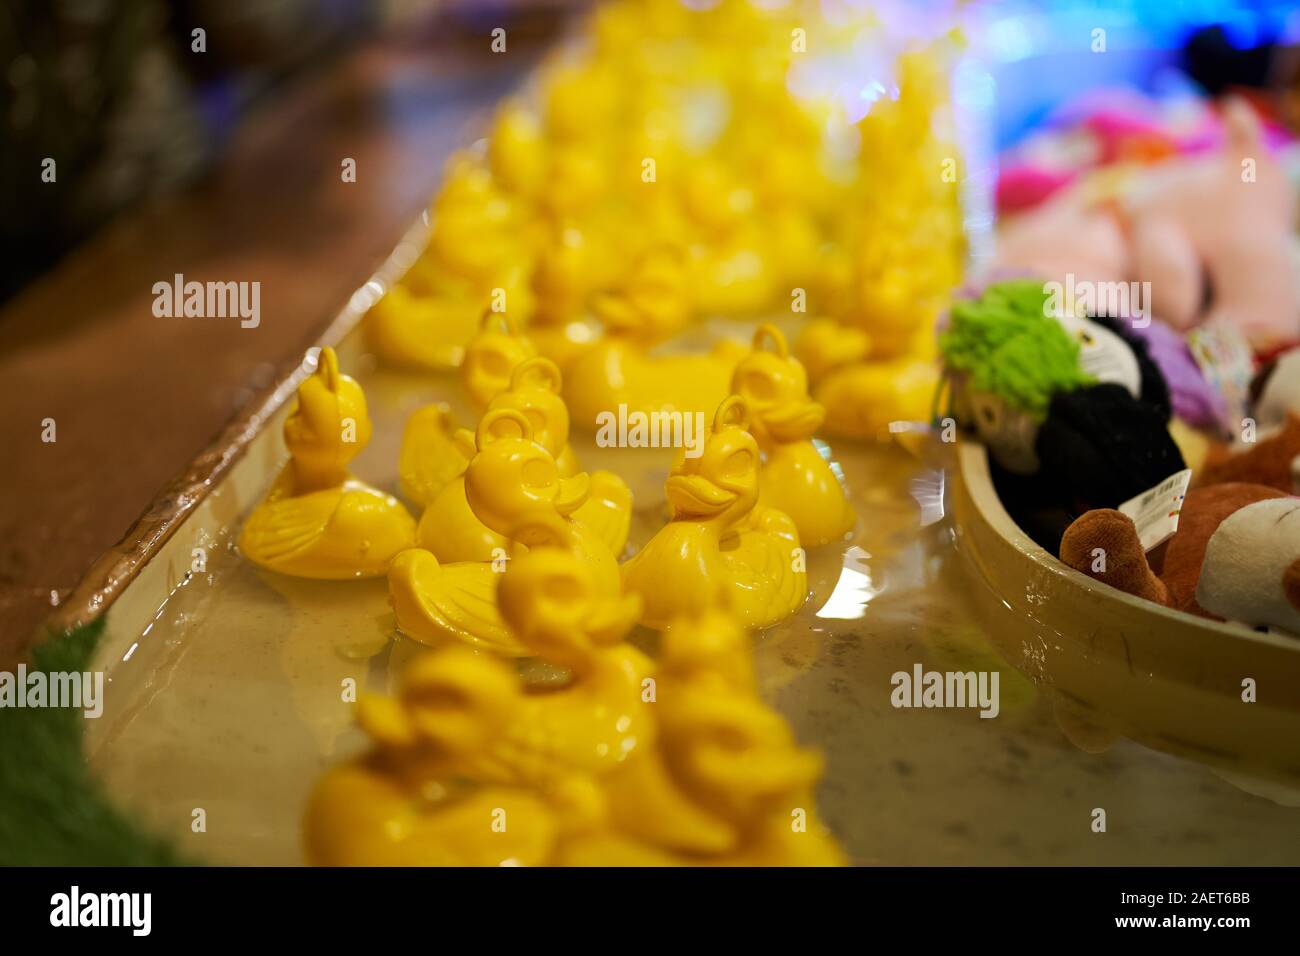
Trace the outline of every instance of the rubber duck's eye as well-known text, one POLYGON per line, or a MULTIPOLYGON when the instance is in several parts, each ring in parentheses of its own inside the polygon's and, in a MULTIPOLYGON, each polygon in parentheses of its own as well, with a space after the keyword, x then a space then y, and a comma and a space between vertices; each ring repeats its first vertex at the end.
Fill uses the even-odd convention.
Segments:
POLYGON ((728 477, 742 476, 753 469, 753 457, 749 450, 743 449, 732 453, 725 460, 723 466, 723 474, 728 477))
POLYGON ((1081 330, 1078 334, 1079 341, 1086 346, 1090 346, 1094 344, 1095 340, 1092 334, 1085 330, 1081 330))
POLYGON ((553 461, 538 457, 527 461, 522 467, 522 481, 525 486, 531 488, 545 488, 556 482, 557 476, 557 470, 553 461))

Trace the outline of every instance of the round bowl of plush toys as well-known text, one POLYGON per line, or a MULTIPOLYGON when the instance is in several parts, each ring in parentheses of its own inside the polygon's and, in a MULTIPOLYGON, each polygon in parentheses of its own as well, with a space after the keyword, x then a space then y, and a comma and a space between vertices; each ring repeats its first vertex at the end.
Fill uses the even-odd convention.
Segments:
POLYGON ((1053 693, 1062 730, 1084 749, 1102 750, 1121 735, 1239 772, 1300 787, 1300 361, 1300 352, 1220 315, 1183 332, 1139 309, 1114 309, 1038 277, 995 282, 956 301, 938 330, 946 378, 944 416, 962 427, 954 501, 960 545, 975 578, 990 634, 1010 661, 1053 693))

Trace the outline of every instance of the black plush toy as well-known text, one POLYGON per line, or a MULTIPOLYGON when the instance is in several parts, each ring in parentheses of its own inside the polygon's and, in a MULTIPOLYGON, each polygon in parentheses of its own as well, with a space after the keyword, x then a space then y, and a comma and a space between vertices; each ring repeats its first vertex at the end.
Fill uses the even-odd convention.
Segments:
POLYGON ((990 285, 977 300, 955 304, 940 343, 953 383, 955 412, 963 423, 972 425, 989 448, 995 485, 1008 512, 1035 542, 1057 555, 1064 530, 1082 513, 1099 508, 1114 508, 1186 467, 1168 429, 1172 405, 1167 384, 1144 344, 1121 320, 1050 316, 1043 284, 1024 279, 990 285))

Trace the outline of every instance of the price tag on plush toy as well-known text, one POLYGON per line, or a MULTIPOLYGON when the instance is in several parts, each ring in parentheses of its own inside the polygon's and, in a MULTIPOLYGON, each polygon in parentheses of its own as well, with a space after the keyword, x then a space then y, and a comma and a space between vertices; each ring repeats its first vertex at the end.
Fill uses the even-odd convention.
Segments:
POLYGON ((1221 320, 1215 320, 1192 330, 1187 336, 1188 345, 1207 382, 1223 396, 1233 428, 1246 415, 1249 399, 1251 382, 1255 373, 1254 354, 1249 343, 1237 328, 1221 320))
POLYGON ((1118 510, 1132 519, 1136 527, 1141 544, 1146 552, 1150 552, 1173 536, 1177 530, 1183 502, 1192 474, 1191 469, 1185 469, 1167 478, 1156 486, 1121 504, 1118 510))

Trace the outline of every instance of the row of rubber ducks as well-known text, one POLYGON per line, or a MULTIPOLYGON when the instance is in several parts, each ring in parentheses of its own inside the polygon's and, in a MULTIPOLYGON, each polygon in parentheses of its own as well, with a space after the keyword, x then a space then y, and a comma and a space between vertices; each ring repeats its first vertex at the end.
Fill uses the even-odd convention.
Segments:
POLYGON ((428 653, 405 669, 396 697, 362 696, 357 715, 373 746, 364 756, 328 771, 311 793, 304 824, 308 862, 319 865, 837 865, 842 855, 815 815, 813 789, 823 768, 820 757, 798 747, 785 721, 758 698, 746 632, 725 608, 725 597, 700 613, 676 618, 665 632, 657 663, 623 639, 641 613, 638 595, 610 589, 589 561, 573 524, 541 516, 518 529, 519 547, 499 579, 499 603, 505 624, 526 653, 566 669, 570 679, 564 687, 541 690, 526 685, 505 660, 455 646, 428 653))
POLYGON ((851 49, 856 37, 879 26, 852 20, 830 26, 814 2, 773 5, 728 0, 693 10, 674 0, 617 0, 592 12, 575 43, 542 66, 527 97, 503 103, 482 147, 453 156, 431 208, 429 245, 402 282, 379 301, 365 321, 371 347, 386 361, 430 370, 460 366, 486 306, 511 315, 564 374, 566 402, 576 422, 590 422, 599 409, 715 409, 730 393, 730 374, 742 345, 725 341, 698 355, 661 347, 702 318, 808 313, 821 316, 793 346, 813 378, 814 396, 827 408, 826 430, 837 435, 879 437, 891 421, 925 419, 935 383, 934 347, 929 329, 958 277, 963 252, 956 151, 937 129, 945 105, 949 40, 899 55, 867 116, 852 121, 837 89, 796 96, 791 90, 810 58, 851 49))
POLYGON ((283 431, 291 460, 241 530, 240 549, 247 558, 272 571, 308 578, 346 579, 387 575, 399 629, 429 645, 453 640, 507 654, 524 654, 500 616, 495 597, 497 579, 520 526, 543 516, 571 528, 575 548, 608 594, 625 587, 642 598, 641 624, 654 628, 709 606, 719 586, 728 591, 730 605, 746 627, 765 628, 799 610, 807 594, 805 549, 845 538, 856 517, 824 446, 812 440, 825 412, 809 395, 806 373, 775 326, 762 326, 732 372, 734 394, 720 403, 697 455, 679 447, 665 488, 670 521, 623 564, 632 513, 632 491, 611 471, 581 472, 569 440, 570 423, 558 367, 533 353, 527 338, 502 317, 489 313, 470 348, 461 379, 483 412, 475 430, 457 429, 439 404, 419 409, 408 419, 398 460, 403 497, 423 510, 418 523, 402 502, 355 479, 346 467, 369 439, 371 426, 362 389, 339 369, 334 351, 322 349, 315 372, 304 383, 283 431))
POLYGON ((374 745, 367 756, 329 771, 314 790, 305 821, 308 858, 313 863, 363 865, 745 865, 836 864, 841 856, 817 819, 812 795, 821 759, 797 746, 786 723, 757 697, 747 634, 797 611, 807 596, 800 531, 816 541, 842 539, 855 518, 838 478, 810 437, 822 420, 821 408, 807 396, 807 378, 776 327, 763 326, 733 375, 737 393, 720 404, 698 457, 679 452, 666 485, 671 520, 635 555, 620 567, 629 527, 631 493, 616 475, 576 471, 558 372, 548 359, 528 355, 526 338, 489 315, 465 368, 470 393, 487 400, 477 429, 452 431, 442 409, 413 414, 403 441, 403 489, 427 502, 418 525, 400 501, 354 478, 346 465, 371 436, 364 392, 324 348, 284 427, 291 460, 241 531, 240 551, 273 572, 341 580, 387 573, 398 626, 410 636, 436 646, 404 671, 396 699, 362 697, 357 718, 374 745), (568 673, 561 688, 530 688, 507 659, 533 657, 568 673), (624 640, 637 623, 664 631, 657 663, 624 640), (793 516, 766 503, 789 503, 793 516))
POLYGON ((463 381, 484 412, 476 430, 454 429, 440 406, 418 410, 408 421, 401 453, 402 493, 426 508, 418 524, 400 501, 352 477, 346 466, 371 436, 364 392, 324 348, 283 429, 291 460, 241 531, 243 555, 274 572, 342 580, 386 573, 399 629, 434 648, 408 665, 395 698, 362 697, 356 716, 374 746, 366 756, 329 771, 314 790, 304 825, 308 858, 313 863, 364 865, 832 865, 842 858, 817 818, 812 792, 821 771, 821 758, 798 747, 785 721, 757 697, 747 634, 797 611, 807 596, 800 533, 817 543, 844 538, 855 518, 840 481, 811 437, 823 418, 779 329, 763 326, 733 373, 737 393, 720 404, 698 457, 679 452, 666 485, 671 520, 623 565, 632 495, 618 476, 577 471, 558 370, 501 316, 487 315, 463 368, 463 381), (567 672, 563 687, 530 687, 508 659, 527 656, 567 672), (624 639, 637 623, 664 631, 655 662, 624 639))
POLYGON ((242 529, 240 551, 270 571, 321 579, 386 576, 399 630, 434 648, 404 670, 396 698, 363 698, 356 712, 373 750, 321 779, 306 815, 307 854, 314 863, 534 864, 839 863, 841 856, 816 819, 811 793, 822 767, 757 695, 747 635, 796 613, 808 597, 804 549, 844 539, 856 517, 817 431, 878 438, 894 420, 927 419, 937 378, 930 327, 958 275, 962 246, 953 151, 934 120, 945 108, 947 41, 900 56, 865 118, 849 118, 835 95, 795 93, 808 49, 853 52, 863 23, 829 24, 814 0, 775 5, 731 0, 695 7, 672 0, 615 0, 592 11, 575 42, 541 68, 527 94, 502 105, 482 146, 453 156, 431 208, 429 245, 404 278, 378 301, 364 320, 370 346, 384 361, 424 369, 456 368, 480 419, 462 429, 443 405, 421 408, 407 420, 398 466, 403 502, 352 477, 347 465, 371 436, 363 392, 325 348, 284 428, 291 461, 242 529), (668 521, 628 558, 633 494, 617 474, 583 471, 569 437, 619 407, 641 415, 702 413, 711 424, 700 448, 678 450, 665 485, 668 521), (724 339, 699 352, 674 342, 702 319, 812 312, 791 347, 777 326, 763 325, 749 344, 724 339), (509 658, 536 658, 568 672, 562 688, 526 684, 509 658), (636 624, 663 632, 653 661, 624 640, 636 624))

